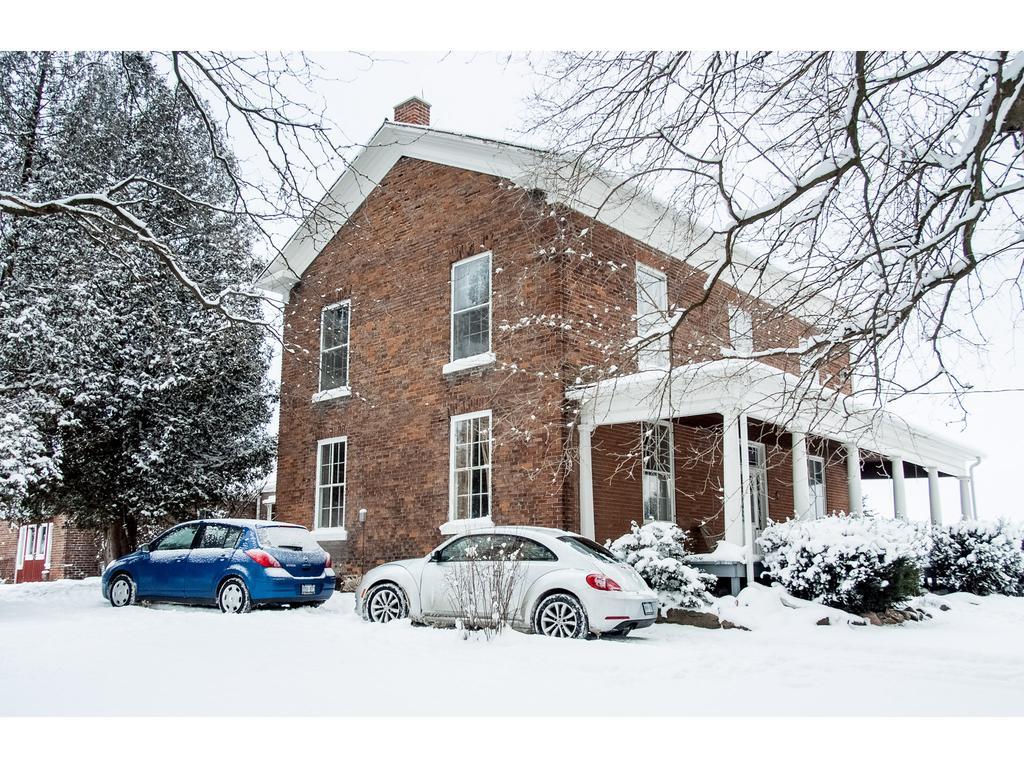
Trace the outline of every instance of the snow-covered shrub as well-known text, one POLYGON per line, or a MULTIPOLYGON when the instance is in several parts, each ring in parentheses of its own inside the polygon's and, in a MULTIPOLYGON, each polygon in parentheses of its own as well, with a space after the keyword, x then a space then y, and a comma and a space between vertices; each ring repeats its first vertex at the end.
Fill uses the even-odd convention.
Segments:
POLYGON ((863 516, 836 515, 808 521, 795 520, 768 525, 759 540, 767 573, 795 597, 819 601, 827 605, 854 612, 883 610, 917 595, 920 587, 920 572, 931 544, 926 529, 904 521, 863 516))
POLYGON ((614 555, 636 569, 652 589, 657 592, 662 611, 672 608, 700 608, 709 605, 712 599, 711 591, 717 578, 686 564, 687 553, 685 545, 687 534, 674 523, 655 521, 640 526, 634 520, 631 524, 631 532, 620 537, 607 545, 614 555))
POLYGON ((992 522, 964 522, 943 528, 933 533, 934 542, 930 557, 930 563, 937 585, 953 591, 963 591, 981 595, 991 594, 1024 595, 1024 552, 1022 548, 1022 531, 1018 525, 1001 520, 992 522))

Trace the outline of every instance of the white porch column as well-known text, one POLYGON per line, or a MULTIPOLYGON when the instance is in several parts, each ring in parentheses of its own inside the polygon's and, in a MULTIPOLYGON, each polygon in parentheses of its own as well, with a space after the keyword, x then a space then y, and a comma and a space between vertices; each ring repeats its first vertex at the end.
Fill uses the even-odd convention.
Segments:
POLYGON ((958 477, 959 483, 961 514, 962 520, 967 521, 974 519, 971 489, 971 479, 967 476, 958 477))
POLYGON ((723 508, 725 541, 742 547, 744 543, 742 484, 740 461, 738 419, 735 414, 724 414, 723 419, 723 508))
POLYGON ((809 487, 807 452, 806 434, 801 432, 793 432, 791 436, 792 440, 792 449, 791 453, 794 511, 794 518, 803 519, 809 516, 810 510, 809 487))
POLYGON ((848 443, 844 445, 847 455, 848 484, 849 506, 847 512, 852 515, 860 514, 862 510, 861 472, 859 448, 854 444, 848 443))
POLYGON ((594 539, 595 533, 591 441, 594 425, 580 424, 578 428, 579 440, 579 493, 580 535, 590 539, 594 539))
POLYGON ((939 491, 939 476, 937 467, 927 467, 928 479, 929 500, 931 524, 934 526, 941 526, 942 522, 941 503, 939 491))
POLYGON ((905 478, 904 463, 902 457, 898 456, 891 457, 892 473, 892 485, 894 504, 895 518, 904 520, 907 520, 905 478))

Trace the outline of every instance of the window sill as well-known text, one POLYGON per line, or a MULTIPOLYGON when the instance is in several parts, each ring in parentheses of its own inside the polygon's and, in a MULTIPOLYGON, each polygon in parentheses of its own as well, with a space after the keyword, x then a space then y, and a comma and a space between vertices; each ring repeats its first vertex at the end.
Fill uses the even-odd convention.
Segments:
POLYGON ((314 529, 310 532, 313 538, 318 541, 346 541, 348 537, 346 528, 334 527, 332 528, 318 528, 314 529))
POLYGON ((480 529, 492 528, 494 525, 491 516, 486 517, 455 520, 450 520, 441 525, 439 528, 441 535, 454 535, 480 529))
POLYGON ((446 375, 460 372, 487 365, 494 364, 497 359, 493 351, 453 361, 446 364, 442 367, 442 374, 446 375))
POLYGON ((323 390, 314 394, 311 399, 313 403, 317 403, 334 399, 351 396, 351 388, 347 386, 343 386, 328 390, 323 390))

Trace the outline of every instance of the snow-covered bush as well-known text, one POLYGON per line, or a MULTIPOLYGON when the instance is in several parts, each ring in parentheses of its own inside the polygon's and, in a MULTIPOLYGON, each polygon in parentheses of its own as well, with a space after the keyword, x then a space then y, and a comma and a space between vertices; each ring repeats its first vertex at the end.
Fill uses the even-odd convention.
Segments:
POLYGON ((617 557, 635 568, 658 596, 663 611, 673 608, 699 608, 709 605, 713 597, 710 592, 716 582, 715 577, 686 564, 687 553, 685 545, 687 534, 674 523, 655 521, 640 526, 635 521, 631 523, 631 532, 606 545, 617 557))
POLYGON ((1022 531, 1018 525, 1001 520, 992 522, 962 522, 934 532, 930 563, 937 585, 946 589, 984 595, 995 593, 1009 595, 1024 595, 1024 552, 1022 548, 1022 531))
POLYGON ((827 605, 855 612, 883 610, 917 595, 920 587, 920 574, 931 543, 925 528, 903 521, 863 516, 836 515, 808 521, 795 520, 768 525, 759 540, 767 573, 795 597, 819 601, 827 605))

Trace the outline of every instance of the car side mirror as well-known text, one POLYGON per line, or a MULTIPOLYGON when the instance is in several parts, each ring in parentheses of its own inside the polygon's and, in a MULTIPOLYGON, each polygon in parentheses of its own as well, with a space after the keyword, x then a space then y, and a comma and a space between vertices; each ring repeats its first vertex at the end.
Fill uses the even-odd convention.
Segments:
POLYGON ((151 546, 148 542, 144 544, 140 545, 138 549, 139 552, 150 552, 151 550, 151 546))
POLYGON ((432 552, 428 558, 428 562, 441 562, 441 550, 437 550, 432 552))

